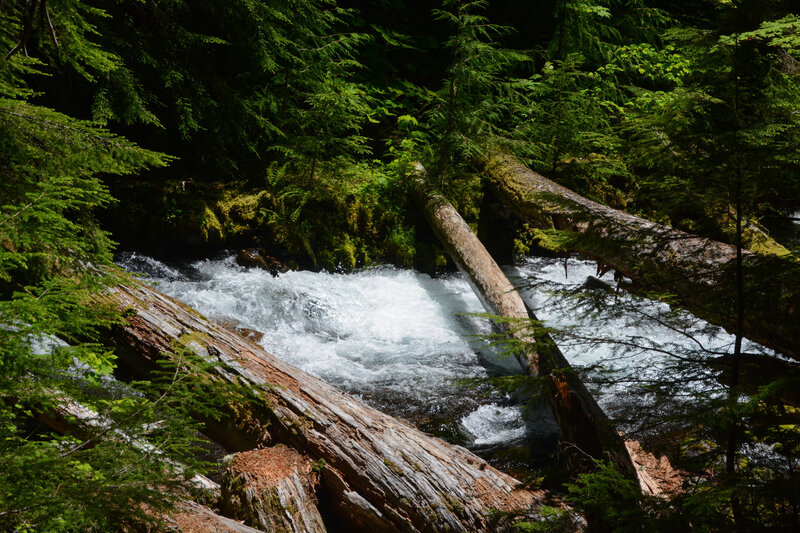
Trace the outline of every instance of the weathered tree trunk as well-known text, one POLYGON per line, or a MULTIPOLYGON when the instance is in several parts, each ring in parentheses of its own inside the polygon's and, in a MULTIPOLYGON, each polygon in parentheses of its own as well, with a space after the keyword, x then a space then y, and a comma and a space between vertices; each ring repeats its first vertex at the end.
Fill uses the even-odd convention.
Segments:
POLYGON ((583 468, 587 459, 603 459, 609 456, 624 471, 635 477, 637 473, 623 440, 606 415, 574 372, 560 350, 546 333, 531 333, 531 329, 524 325, 538 320, 477 237, 448 200, 430 187, 425 169, 417 162, 407 177, 413 197, 446 250, 470 283, 487 311, 505 319, 519 320, 521 324, 499 324, 509 337, 521 344, 523 349, 514 351, 522 367, 533 376, 545 376, 548 381, 551 405, 560 429, 562 441, 573 467, 579 470, 583 468))
POLYGON ((172 526, 170 531, 176 530, 181 533, 264 533, 271 530, 264 530, 252 528, 237 521, 217 514, 209 508, 195 502, 186 501, 178 503, 178 511, 165 519, 168 526, 172 526))
POLYGON ((279 445, 274 447, 239 453, 233 458, 224 474, 221 486, 222 509, 225 515, 242 520, 247 524, 268 531, 284 531, 288 533, 324 533, 326 529, 318 509, 315 492, 320 477, 312 468, 312 461, 288 447, 279 445))
POLYGON ((506 511, 540 505, 547 498, 546 492, 521 490, 518 482, 464 449, 424 434, 406 424, 367 406, 327 384, 271 356, 259 346, 150 287, 134 281, 111 290, 111 298, 126 311, 126 322, 110 331, 122 368, 145 376, 160 358, 170 357, 176 346, 183 346, 206 360, 220 364, 197 378, 198 382, 226 382, 252 386, 252 398, 232 400, 229 416, 221 422, 208 421, 207 434, 231 450, 246 451, 260 444, 282 443, 304 453, 322 466, 319 500, 326 523, 341 524, 349 531, 492 531, 491 509, 506 511))
MULTIPOLYGON (((587 199, 530 170, 510 156, 495 153, 485 157, 480 163, 500 199, 519 216, 542 228, 552 227, 579 232, 581 236, 572 247, 596 259, 604 266, 611 267, 643 285, 669 291, 677 295, 680 304, 698 316, 732 330, 735 326, 733 294, 736 251, 733 246, 693 235, 628 214, 587 199)), ((747 252, 744 257, 746 295, 744 336, 800 361, 800 262, 786 256, 760 255, 747 252)))

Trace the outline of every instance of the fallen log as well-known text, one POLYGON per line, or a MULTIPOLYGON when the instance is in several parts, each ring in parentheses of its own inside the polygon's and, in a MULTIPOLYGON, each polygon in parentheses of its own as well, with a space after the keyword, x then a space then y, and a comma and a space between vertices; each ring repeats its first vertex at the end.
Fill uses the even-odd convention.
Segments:
MULTIPOLYGON (((123 432, 113 428, 110 421, 98 415, 95 411, 65 398, 61 403, 51 406, 46 410, 35 410, 36 419, 56 431, 63 434, 69 433, 84 438, 96 438, 98 432, 107 433, 112 437, 119 438, 130 445, 148 452, 161 453, 147 443, 129 436, 123 432)), ((177 503, 175 511, 162 518, 171 529, 186 533, 259 533, 263 530, 250 527, 230 518, 217 514, 211 509, 197 502, 189 500, 182 500, 177 503)), ((192 484, 205 493, 204 499, 218 498, 220 491, 220 485, 201 474, 195 474, 191 480, 192 484)), ((181 470, 180 465, 173 465, 177 470, 181 470)))
POLYGON ((430 186, 425 169, 421 164, 415 163, 406 177, 413 199, 423 213, 447 252, 472 286, 487 312, 502 318, 520 322, 522 326, 512 323, 507 328, 505 322, 498 322, 501 329, 523 349, 513 350, 521 366, 532 376, 545 376, 548 384, 549 400, 560 429, 562 443, 574 470, 586 470, 587 461, 611 458, 618 467, 633 478, 637 472, 623 440, 607 416, 575 373, 562 353, 546 333, 536 332, 525 326, 531 320, 539 322, 480 241, 450 202, 430 186))
POLYGON ((223 476, 221 484, 221 506, 224 514, 242 520, 245 524, 269 531, 284 531, 294 533, 325 533, 326 529, 317 506, 315 490, 319 482, 319 476, 313 469, 312 461, 290 448, 279 445, 273 447, 236 454, 230 462, 223 476))
MULTIPOLYGON (((499 198, 518 216, 541 228, 553 228, 573 231, 580 235, 570 247, 591 256, 606 268, 613 268, 642 285, 675 294, 680 305, 700 317, 731 330, 735 328, 736 315, 734 298, 736 250, 734 246, 689 234, 609 207, 587 199, 525 167, 511 156, 492 152, 478 162, 499 198)), ((766 255, 745 252, 744 259, 746 292, 744 334, 747 338, 800 361, 800 262, 788 256, 766 255)))
POLYGON ((719 371, 717 377, 718 381, 729 387, 733 382, 733 369, 737 368, 736 387, 747 395, 753 395, 766 393, 766 398, 774 402, 794 407, 800 407, 800 365, 765 355, 757 354, 740 354, 737 362, 733 355, 720 356, 709 361, 709 366, 719 371))
POLYGON ((207 507, 193 501, 183 501, 178 504, 177 512, 165 518, 169 531, 177 531, 181 533, 264 533, 264 530, 252 528, 237 521, 217 514, 207 507))
POLYGON ((261 347, 148 286, 133 280, 112 289, 108 295, 125 313, 125 322, 109 331, 122 370, 146 377, 160 359, 172 357, 177 346, 187 349, 202 358, 219 364, 195 378, 198 382, 239 384, 252 387, 248 397, 232 399, 228 416, 221 421, 208 420, 206 434, 232 451, 245 451, 260 445, 281 443, 302 452, 321 466, 320 507, 327 524, 336 524, 348 531, 426 531, 492 531, 491 510, 536 509, 549 498, 547 492, 522 490, 519 482, 494 468, 465 449, 445 443, 368 406, 265 352, 261 347))

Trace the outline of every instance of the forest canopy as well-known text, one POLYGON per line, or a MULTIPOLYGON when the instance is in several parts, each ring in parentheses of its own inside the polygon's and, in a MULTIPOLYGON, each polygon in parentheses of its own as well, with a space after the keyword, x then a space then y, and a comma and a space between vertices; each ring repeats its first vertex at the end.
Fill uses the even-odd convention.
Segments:
MULTIPOLYGON (((490 152, 510 153, 528 167, 590 199, 687 232, 786 260, 781 265, 797 263, 798 241, 750 238, 754 234, 779 236, 780 221, 800 211, 800 13, 794 0, 445 0, 436 3, 410 0, 160 0, 0 0, 0 448, 6 464, 0 473, 0 529, 23 531, 107 530, 158 524, 160 514, 190 490, 189 475, 208 466, 196 458, 200 425, 188 416, 199 409, 214 418, 225 397, 183 385, 181 375, 199 371, 197 361, 166 369, 150 382, 113 381, 115 354, 103 341, 103 331, 123 318, 99 296, 119 279, 111 261, 116 247, 198 255, 225 248, 261 248, 285 262, 316 269, 347 270, 382 262, 436 272, 449 262, 408 198, 404 176, 410 162, 422 161, 435 184, 475 229, 483 224, 488 195, 479 160, 490 152), (127 435, 154 443, 163 453, 153 455, 102 434, 54 433, 35 420, 67 398, 97 411, 127 435)), ((679 463, 693 474, 691 487, 671 501, 643 500, 609 467, 565 486, 578 509, 598 514, 613 531, 684 527, 721 531, 797 526, 800 515, 798 407, 777 399, 798 380, 781 372, 746 392, 735 378, 725 399, 696 399, 704 407, 682 419, 679 463)), ((560 236, 515 224, 497 250, 509 257, 553 248, 560 236)), ((747 313, 744 279, 729 295, 739 358, 747 313)), ((764 277, 780 276, 776 265, 764 277)), ((656 297, 671 301, 664 288, 656 297)))

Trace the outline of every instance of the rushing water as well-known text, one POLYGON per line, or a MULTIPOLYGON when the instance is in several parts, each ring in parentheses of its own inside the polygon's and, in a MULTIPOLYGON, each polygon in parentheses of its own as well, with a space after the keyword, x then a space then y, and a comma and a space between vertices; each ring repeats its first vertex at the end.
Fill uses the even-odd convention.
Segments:
POLYGON ((338 274, 291 271, 275 277, 260 269, 245 269, 235 264, 233 256, 172 267, 140 254, 124 253, 117 262, 131 271, 143 272, 160 290, 189 304, 210 317, 229 321, 265 333, 260 342, 268 352, 391 414, 408 419, 424 429, 477 448, 518 444, 525 438, 547 442, 553 439, 555 426, 543 412, 524 417, 518 401, 491 388, 485 381, 491 376, 522 372, 514 359, 499 357, 475 336, 491 332, 488 321, 470 315, 484 310, 461 276, 432 277, 417 272, 387 267, 367 269, 351 274, 338 274))
MULTIPOLYGON (((513 358, 502 358, 477 337, 492 331, 487 320, 470 315, 484 310, 463 277, 452 275, 435 278, 417 272, 389 267, 372 268, 349 274, 338 274, 292 271, 273 278, 267 271, 239 267, 232 256, 169 266, 149 257, 130 252, 119 255, 118 263, 131 271, 141 272, 162 291, 189 304, 206 315, 265 333, 260 343, 274 355, 391 414, 406 418, 424 429, 479 450, 525 443, 545 454, 554 441, 557 427, 545 409, 522 410, 520 399, 493 389, 486 378, 522 372, 513 358)), ((687 320, 686 330, 651 319, 669 311, 665 304, 581 288, 588 276, 597 274, 594 262, 558 259, 531 258, 505 271, 520 287, 537 280, 538 284, 522 290, 524 298, 546 325, 567 329, 570 333, 558 343, 573 365, 591 365, 601 362, 619 366, 620 371, 640 365, 643 375, 656 370, 670 351, 678 353, 700 345, 723 351, 733 342, 730 336, 695 319, 687 320), (624 350, 610 340, 639 339, 638 348, 624 350), (565 290, 580 294, 596 294, 591 300, 576 300, 563 295, 565 290)), ((619 389, 599 389, 601 403, 608 404, 619 389)), ((611 273, 601 279, 613 284, 611 273)))

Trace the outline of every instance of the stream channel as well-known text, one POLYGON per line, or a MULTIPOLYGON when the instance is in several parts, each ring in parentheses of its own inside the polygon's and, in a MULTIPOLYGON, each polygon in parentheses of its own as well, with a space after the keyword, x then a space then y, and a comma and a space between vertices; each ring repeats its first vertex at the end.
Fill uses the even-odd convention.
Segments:
MULTIPOLYGON (((484 311, 465 279, 457 273, 436 277, 383 265, 345 274, 293 270, 275 277, 265 270, 240 268, 232 254, 188 263, 165 263, 133 251, 118 254, 117 263, 128 270, 140 273, 160 290, 184 302, 208 317, 264 333, 259 343, 272 354, 394 416, 403 417, 421 429, 467 448, 510 470, 538 468, 552 462, 551 455, 558 443, 557 426, 547 408, 525 408, 527 398, 493 388, 489 378, 523 373, 514 357, 504 357, 481 337, 492 332, 488 319, 474 315, 484 311)), ((619 371, 645 376, 670 363, 670 354, 694 350, 699 345, 726 353, 732 345, 734 337, 685 313, 682 322, 666 324, 659 318, 670 312, 666 305, 650 300, 583 287, 588 277, 597 275, 595 263, 586 260, 531 257, 503 270, 521 290, 523 297, 547 327, 566 328, 569 333, 556 339, 571 365, 588 368, 601 362, 619 371), (636 338, 635 349, 613 341, 630 344, 636 338)), ((604 385, 589 372, 589 385, 602 405, 612 411, 624 394, 625 384, 604 385)), ((614 286, 613 272, 601 279, 614 286)))

